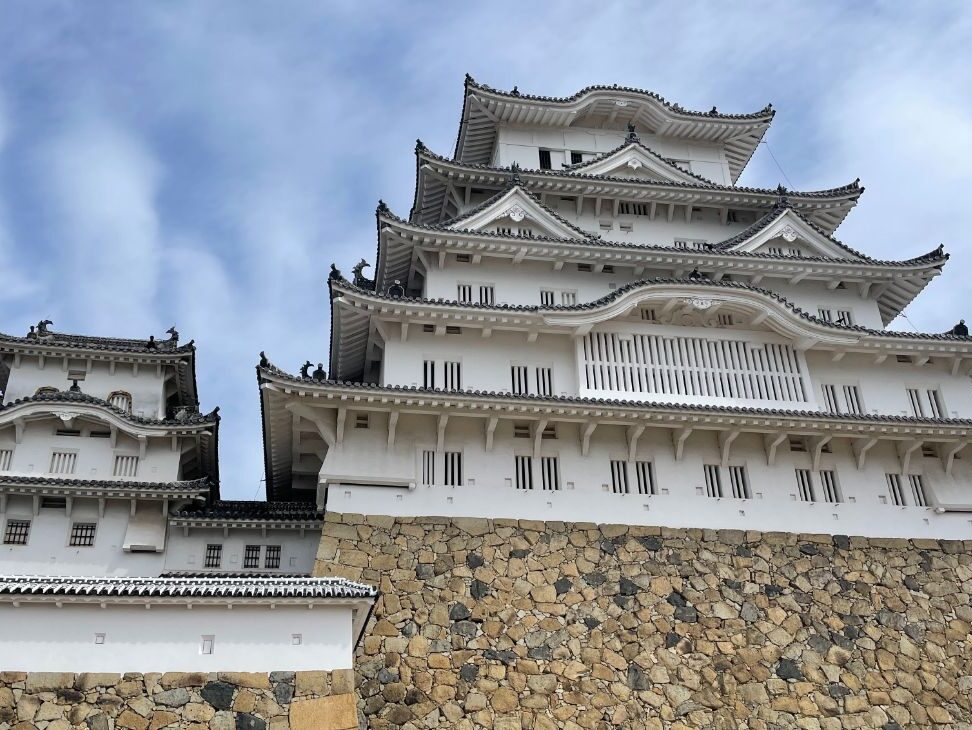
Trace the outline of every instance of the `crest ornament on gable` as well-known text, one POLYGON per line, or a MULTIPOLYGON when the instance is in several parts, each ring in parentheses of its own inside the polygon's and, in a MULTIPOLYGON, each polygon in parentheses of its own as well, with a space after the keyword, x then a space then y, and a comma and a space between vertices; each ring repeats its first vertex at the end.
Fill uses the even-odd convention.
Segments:
POLYGON ((642 166, 642 161, 635 159, 629 159, 626 164, 627 167, 633 170, 639 170, 642 166))
POLYGON ((712 299, 697 298, 693 298, 687 301, 694 309, 699 310, 706 310, 712 307, 714 303, 712 299))
POLYGON ((798 234, 794 228, 790 225, 786 225, 780 232, 780 236, 786 241, 791 243, 796 239, 798 234))
POLYGON ((514 205, 503 214, 519 224, 526 216, 526 211, 518 205, 514 205))

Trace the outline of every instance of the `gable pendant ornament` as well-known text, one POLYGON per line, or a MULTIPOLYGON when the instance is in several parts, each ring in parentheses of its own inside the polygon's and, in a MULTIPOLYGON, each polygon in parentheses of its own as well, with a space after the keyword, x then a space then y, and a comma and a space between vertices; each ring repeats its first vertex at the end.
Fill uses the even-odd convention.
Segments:
POLYGON ((504 212, 504 216, 509 218, 518 223, 526 218, 526 212, 520 205, 514 205, 504 212))

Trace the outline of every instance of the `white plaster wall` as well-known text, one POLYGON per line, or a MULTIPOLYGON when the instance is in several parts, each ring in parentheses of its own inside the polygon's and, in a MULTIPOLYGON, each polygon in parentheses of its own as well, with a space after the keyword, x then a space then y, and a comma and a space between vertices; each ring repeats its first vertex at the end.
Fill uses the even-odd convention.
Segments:
MULTIPOLYGON (((162 572, 163 560, 162 552, 125 552, 123 547, 130 516, 130 501, 107 500, 104 515, 99 516, 97 499, 75 498, 70 518, 65 508, 41 508, 34 516, 32 498, 13 496, 8 498, 6 513, 0 513, 0 528, 10 519, 31 519, 31 528, 27 545, 0 545, 0 574, 14 575, 153 576, 162 572), (71 547, 69 543, 72 522, 95 522, 97 526, 94 546, 89 547, 71 547)), ((162 503, 145 502, 141 508, 157 510, 161 521, 162 503)))
POLYGON ((163 568, 167 571, 192 571, 204 572, 209 569, 204 568, 206 548, 209 544, 223 544, 221 571, 242 572, 244 548, 248 545, 276 545, 281 547, 281 564, 279 569, 267 571, 262 564, 258 572, 268 572, 284 574, 308 574, 312 572, 320 536, 320 529, 306 529, 302 537, 299 530, 281 529, 268 529, 265 537, 259 529, 230 528, 226 537, 222 529, 190 528, 186 536, 183 526, 170 524, 163 568))
MULTIPOLYGON (((7 473, 37 476, 50 476, 52 451, 74 451, 78 453, 75 472, 64 478, 112 480, 116 455, 138 456, 140 452, 137 440, 119 430, 114 449, 109 438, 90 436, 91 431, 104 432, 110 427, 96 419, 78 418, 71 427, 81 431, 81 436, 58 436, 56 430, 70 427, 58 418, 50 417, 26 422, 23 438, 19 444, 15 443, 13 424, 0 425, 0 449, 12 449, 11 465, 7 473)), ((144 460, 140 459, 136 476, 128 481, 171 481, 180 479, 181 451, 172 449, 172 439, 168 437, 148 438, 144 460)))
MULTIPOLYGON (((550 149, 553 170, 560 169, 562 163, 570 164, 570 151, 583 152, 585 161, 593 157, 613 150, 623 143, 627 133, 623 130, 572 128, 529 127, 500 125, 492 164, 503 167, 516 162, 526 169, 539 169, 539 148, 550 149)), ((708 144, 658 136, 637 130, 642 143, 662 156, 690 162, 691 171, 719 184, 731 184, 728 166, 721 144, 708 144)))
MULTIPOLYGON (((161 376, 156 366, 139 365, 136 373, 132 363, 117 363, 114 374, 110 373, 108 362, 91 361, 91 370, 79 384, 82 392, 105 400, 113 391, 127 391, 133 397, 132 414, 155 418, 165 417, 165 396, 167 387, 171 390, 173 386, 166 383, 175 376, 174 366, 164 365, 161 376)), ((3 401, 7 403, 20 398, 34 395, 38 388, 48 386, 66 391, 72 384, 68 377, 70 370, 87 370, 87 360, 68 359, 66 366, 63 358, 46 358, 42 367, 38 358, 25 356, 17 367, 10 361, 11 371, 3 401)))
MULTIPOLYGON (((528 260, 515 265, 508 259, 483 258, 480 264, 458 263, 451 254, 444 268, 433 268, 426 273, 424 298, 456 300, 458 284, 463 283, 494 285, 497 304, 540 305, 540 289, 567 290, 576 292, 578 303, 591 302, 609 294, 614 290, 632 282, 655 277, 669 278, 675 276, 676 268, 651 267, 636 277, 634 267, 616 266, 614 273, 580 272, 575 264, 565 264, 559 272, 549 263, 528 260)), ((823 281, 805 281, 793 286, 787 280, 768 277, 761 280, 760 287, 777 293, 794 306, 816 316, 819 307, 851 310, 854 324, 876 329, 884 329, 876 300, 861 298, 856 287, 829 290, 823 281)))
POLYGON ((328 670, 352 668, 352 609, 345 607, 288 607, 283 600, 275 607, 239 604, 232 608, 197 605, 190 609, 183 605, 166 606, 158 604, 147 610, 144 605, 79 605, 23 604, 17 609, 6 603, 0 605, 0 644, 3 648, 3 667, 7 671, 92 672, 240 671, 263 672, 278 670, 328 670), (215 637, 213 654, 201 654, 201 638, 206 634, 215 637), (105 644, 95 644, 95 633, 105 633, 105 644), (301 634, 301 644, 293 645, 293 634, 301 634))
MULTIPOLYGON (((676 462, 669 430, 648 428, 638 443, 636 459, 653 461, 659 495, 613 494, 610 490, 610 459, 627 459, 627 448, 622 427, 598 427, 592 437, 588 456, 581 455, 579 426, 559 425, 557 439, 541 441, 541 454, 560 457, 561 492, 540 491, 539 463, 534 463, 535 490, 528 492, 514 489, 514 454, 533 454, 533 439, 513 439, 510 421, 497 425, 493 452, 484 451, 484 419, 449 420, 444 449, 463 451, 464 483, 462 487, 418 486, 414 489, 340 484, 329 487, 327 508, 332 511, 413 516, 461 516, 584 521, 711 528, 772 530, 877 536, 972 539, 972 513, 936 514, 933 509, 912 506, 898 507, 890 505, 885 473, 900 473, 901 465, 891 445, 879 444, 869 452, 864 471, 859 471, 847 440, 832 441, 832 453, 822 455, 820 468, 836 470, 844 502, 837 504, 799 502, 794 469, 811 467, 810 454, 790 453, 788 445, 781 445, 774 465, 769 465, 759 436, 742 434, 734 442, 729 464, 746 466, 753 495, 751 500, 715 499, 704 496, 703 465, 720 463, 715 432, 695 431, 686 441, 682 460, 676 462)), ((930 495, 937 495, 941 503, 972 503, 972 453, 956 461, 952 477, 946 477, 939 459, 914 456, 909 473, 923 474, 930 495)), ((403 416, 398 428, 401 435, 394 450, 399 477, 409 472, 421 477, 421 450, 435 448, 435 420, 424 418, 403 416)), ((381 472, 362 456, 374 452, 377 433, 361 443, 354 432, 339 453, 333 449, 328 458, 337 471, 381 472)))

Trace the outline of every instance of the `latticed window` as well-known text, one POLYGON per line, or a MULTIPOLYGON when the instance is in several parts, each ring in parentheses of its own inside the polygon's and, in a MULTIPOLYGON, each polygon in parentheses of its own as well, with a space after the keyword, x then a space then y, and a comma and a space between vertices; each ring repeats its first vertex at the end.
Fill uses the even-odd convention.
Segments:
POLYGON ((75 473, 77 461, 77 452, 71 451, 53 451, 51 459, 49 473, 54 474, 71 474, 75 473))
POLYGON ((4 544, 11 545, 27 545, 31 524, 30 520, 14 519, 8 519, 4 531, 4 544))
POLYGON ((543 396, 552 396, 552 368, 548 367, 537 367, 536 370, 537 394, 543 396))
POLYGON ((445 361, 443 364, 443 386, 445 390, 461 390, 461 363, 456 361, 445 361))
POLYGON ((729 469, 730 484, 733 497, 737 499, 750 499, 751 497, 747 473, 744 466, 730 466, 729 469))
POLYGON ((799 497, 801 501, 810 502, 816 502, 814 492, 810 469, 795 469, 799 497))
POLYGON ((491 305, 495 304, 495 286, 490 284, 479 285, 479 303, 485 305, 491 305))
POLYGON ((527 366, 515 365, 511 365, 511 390, 514 395, 521 395, 529 393, 528 369, 527 366))
POLYGON ((422 453, 422 481, 423 485, 433 485, 435 482, 435 451, 431 450, 424 450, 422 453))
POLYGON ((914 506, 927 507, 927 499, 922 475, 909 475, 909 480, 911 488, 911 494, 914 506))
POLYGON ((649 461, 635 461, 635 470, 637 483, 638 493, 644 495, 653 495, 657 493, 654 472, 653 463, 649 461))
POLYGON ((265 569, 277 569, 280 567, 281 559, 281 546, 277 545, 268 545, 265 550, 264 565, 265 569))
POLYGON ((95 537, 96 527, 96 523, 73 523, 70 536, 70 546, 93 546, 95 537))
POLYGON ((132 411, 132 398, 131 394, 124 391, 116 391, 109 394, 108 401, 110 405, 130 415, 132 411))
POLYGON ((444 484, 447 486, 462 486, 462 452, 444 452, 444 484))
POLYGON ((842 501, 837 480, 836 472, 832 470, 823 470, 819 472, 824 501, 832 503, 838 503, 842 501))
POLYGON ((515 458, 515 485, 516 489, 533 490, 532 457, 525 455, 517 455, 515 458))
POLYGON ((543 456, 540 461, 542 482, 542 489, 546 491, 556 491, 560 489, 560 481, 559 458, 554 456, 543 456))
POLYGON ((12 461, 12 456, 13 452, 12 449, 0 449, 0 471, 5 471, 10 469, 12 461))
POLYGON ((207 568, 217 568, 221 567, 222 549, 222 544, 207 544, 206 549, 204 567, 207 568))
POLYGON ((611 482, 612 492, 616 494, 626 494, 629 492, 627 467, 625 460, 610 460, 611 482))
POLYGON ((887 473, 886 478, 888 486, 891 503, 896 506, 906 506, 904 494, 902 488, 900 476, 897 474, 887 473))
POLYGON ((137 475, 139 459, 138 455, 116 455, 114 461, 113 476, 118 477, 134 477, 137 475))
POLYGON ((720 498, 723 496, 722 491, 722 485, 720 469, 718 465, 704 465, 705 491, 707 497, 714 498, 720 498))
POLYGON ((257 545, 245 545, 243 568, 248 569, 259 568, 260 564, 260 559, 261 547, 257 545))

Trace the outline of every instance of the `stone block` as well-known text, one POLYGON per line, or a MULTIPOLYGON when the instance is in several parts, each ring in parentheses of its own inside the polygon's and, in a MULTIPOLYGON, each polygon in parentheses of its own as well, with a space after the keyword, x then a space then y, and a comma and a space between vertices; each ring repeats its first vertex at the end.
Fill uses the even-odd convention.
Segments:
POLYGON ((240 687, 255 689, 270 689, 270 682, 268 674, 260 673, 226 672, 219 672, 218 679, 223 682, 240 687))
POLYGON ((354 694, 343 694, 323 698, 307 700, 297 700, 291 705, 289 714, 291 730, 354 730, 358 728, 357 708, 354 694))
POLYGON ((26 692, 30 693, 47 692, 52 692, 62 689, 71 689, 74 687, 75 675, 71 673, 33 672, 26 677, 26 692))

